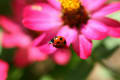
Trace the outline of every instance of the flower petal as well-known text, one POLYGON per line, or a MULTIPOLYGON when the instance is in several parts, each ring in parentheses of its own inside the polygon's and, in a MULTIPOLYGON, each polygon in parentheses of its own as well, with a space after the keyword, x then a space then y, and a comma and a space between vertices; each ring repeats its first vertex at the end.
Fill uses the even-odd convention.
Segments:
POLYGON ((41 52, 40 52, 39 48, 35 47, 30 47, 32 46, 25 48, 19 48, 16 53, 16 55, 14 57, 14 62, 17 67, 21 67, 21 68, 25 67, 30 64, 36 61, 42 61, 47 59, 49 57, 47 55, 41 52))
POLYGON ((71 54, 69 49, 59 49, 54 53, 53 58, 56 63, 60 65, 64 65, 68 64, 68 63, 70 60, 71 54))
POLYGON ((86 59, 91 55, 92 49, 92 42, 84 37, 85 36, 81 35, 79 36, 80 44, 80 58, 85 59, 86 59))
POLYGON ((34 40, 33 39, 32 45, 35 46, 39 45, 41 42, 45 41, 44 38, 46 38, 47 35, 44 33, 42 34, 34 40))
POLYGON ((51 39, 55 37, 59 29, 58 27, 57 29, 53 29, 49 31, 44 32, 41 34, 40 35, 40 36, 36 38, 33 42, 34 47, 35 46, 39 46, 47 43, 48 44, 51 39))
POLYGON ((107 5, 99 10, 100 11, 97 11, 91 16, 94 17, 107 16, 107 15, 119 10, 120 10, 120 2, 116 3, 118 2, 107 5))
POLYGON ((44 53, 47 54, 51 54, 55 52, 56 50, 55 46, 54 48, 52 44, 47 43, 43 45, 41 45, 39 46, 39 50, 44 53))
POLYGON ((69 26, 66 26, 62 27, 62 29, 58 32, 57 36, 62 36, 66 39, 67 45, 67 46, 71 46, 69 45, 74 41, 74 37, 75 39, 77 35, 77 30, 67 27, 69 26))
POLYGON ((35 47, 31 47, 29 48, 28 49, 28 58, 30 62, 39 61, 43 61, 47 59, 48 58, 48 54, 47 56, 46 54, 41 52, 39 49, 40 48, 35 47))
POLYGON ((20 68, 27 66, 29 63, 30 65, 30 62, 28 58, 28 54, 27 49, 23 48, 25 49, 21 49, 21 48, 17 50, 15 55, 14 58, 14 64, 18 67, 22 67, 20 68))
POLYGON ((82 29, 82 33, 88 38, 92 40, 100 40, 105 38, 108 34, 107 35, 108 30, 106 26, 107 25, 103 25, 105 24, 98 22, 100 21, 95 20, 91 20, 93 19, 89 20, 88 24, 85 26, 86 27, 82 29))
POLYGON ((99 17, 96 19, 102 23, 107 26, 108 30, 108 35, 112 37, 119 38, 120 38, 120 22, 117 21, 106 17, 99 17))
POLYGON ((101 7, 107 0, 79 0, 81 1, 83 6, 89 11, 90 11, 90 12, 95 10, 101 7))
POLYGON ((12 0, 12 6, 11 4, 12 8, 13 14, 15 20, 19 21, 21 24, 22 15, 24 7, 31 4, 43 2, 47 2, 47 0, 12 0))
POLYGON ((53 29, 53 30, 42 33, 40 36, 33 41, 33 46, 35 46, 40 47, 38 48, 42 51, 41 52, 48 54, 49 54, 53 53, 56 49, 55 46, 54 48, 52 44, 49 44, 49 41, 55 37, 57 32, 58 32, 59 29, 55 30, 57 29, 53 29))
POLYGON ((9 67, 8 63, 7 63, 2 60, 0 60, 0 80, 7 80, 8 71, 9 67))
POLYGON ((20 28, 20 26, 19 26, 6 17, 4 16, 0 16, 0 26, 2 26, 2 27, 6 32, 13 33, 18 33, 22 32, 20 28))
POLYGON ((51 6, 53 6, 57 9, 61 10, 61 5, 59 1, 60 0, 48 0, 49 3, 53 5, 51 6))
POLYGON ((72 43, 72 46, 74 50, 77 54, 79 56, 80 51, 79 42, 79 38, 77 33, 77 36, 72 43))
POLYGON ((3 33, 2 41, 2 45, 7 48, 18 47, 24 47, 28 46, 31 42, 31 41, 30 37, 24 34, 11 34, 3 33))
POLYGON ((45 31, 55 28, 60 27, 60 26, 62 23, 60 17, 60 12, 56 10, 50 6, 46 4, 37 4, 35 5, 28 6, 24 9, 24 13, 23 18, 24 16, 23 22, 25 26, 26 27, 33 30, 41 31, 45 31))
POLYGON ((78 51, 76 52, 78 54, 78 56, 80 56, 81 59, 87 59, 91 55, 91 51, 92 51, 92 41, 88 40, 84 35, 79 35, 78 39, 75 40, 75 42, 73 43, 73 49, 75 49, 75 51, 78 51), (75 48, 76 48, 76 49, 75 48), (77 50, 78 49, 78 50, 77 50))

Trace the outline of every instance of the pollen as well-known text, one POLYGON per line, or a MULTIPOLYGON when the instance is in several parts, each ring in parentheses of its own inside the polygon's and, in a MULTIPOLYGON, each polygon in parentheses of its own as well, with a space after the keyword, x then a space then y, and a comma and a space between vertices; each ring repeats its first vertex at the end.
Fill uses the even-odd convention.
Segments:
POLYGON ((37 5, 33 5, 32 8, 32 10, 41 11, 42 9, 42 7, 37 5))
POLYGON ((89 18, 89 17, 86 10, 82 4, 81 4, 80 0, 59 0, 60 4, 61 2, 62 12, 62 19, 64 22, 63 26, 64 25, 68 25, 71 27, 77 26, 75 27, 80 28, 81 24, 86 24, 89 18))
POLYGON ((78 0, 59 0, 64 11, 73 11, 79 8, 80 6, 80 1, 78 0))

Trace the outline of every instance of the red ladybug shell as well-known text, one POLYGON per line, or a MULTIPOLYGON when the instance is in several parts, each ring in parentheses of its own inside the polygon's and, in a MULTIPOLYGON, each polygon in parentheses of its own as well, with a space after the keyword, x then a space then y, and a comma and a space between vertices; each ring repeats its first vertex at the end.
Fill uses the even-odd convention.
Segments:
POLYGON ((55 37, 50 41, 51 45, 52 43, 54 47, 59 48, 64 48, 66 45, 66 41, 64 37, 60 36, 57 36, 55 37))

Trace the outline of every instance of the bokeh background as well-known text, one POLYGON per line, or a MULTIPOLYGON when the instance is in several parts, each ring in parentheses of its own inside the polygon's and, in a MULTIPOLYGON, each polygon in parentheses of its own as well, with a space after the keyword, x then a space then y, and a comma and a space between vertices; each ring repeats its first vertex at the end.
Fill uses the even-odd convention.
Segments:
MULTIPOLYGON (((0 46, 0 58, 1 59, 9 63, 10 67, 9 69, 8 76, 7 80, 120 80, 120 39, 109 38, 109 37, 104 40, 97 41, 93 41, 94 44, 93 45, 92 55, 89 59, 85 60, 81 60, 74 52, 71 48, 72 54, 71 58, 69 62, 69 63, 63 66, 61 66, 57 64, 50 58, 44 61, 38 62, 36 62, 27 66, 27 67, 22 68, 16 67, 13 63, 13 57, 16 50, 16 48, 9 49, 3 48, 4 47, 0 46)), ((12 15, 11 5, 11 1, 13 0, 0 0, 0 14, 7 15, 9 16, 12 15)), ((108 17, 114 18, 120 21, 120 14, 117 13, 113 15, 109 15, 108 17), (117 15, 117 19, 116 17, 117 15)), ((120 1, 120 0, 107 0, 110 2, 116 1, 120 1)))

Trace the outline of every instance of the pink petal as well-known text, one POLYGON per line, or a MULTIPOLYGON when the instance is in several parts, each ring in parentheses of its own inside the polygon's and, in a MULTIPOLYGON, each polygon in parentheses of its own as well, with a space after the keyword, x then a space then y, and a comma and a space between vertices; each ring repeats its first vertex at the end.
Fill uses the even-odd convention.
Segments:
POLYGON ((12 8, 15 20, 21 21, 20 20, 22 19, 22 15, 23 9, 25 6, 27 2, 27 0, 12 0, 12 8))
POLYGON ((2 60, 0 60, 0 80, 7 80, 8 71, 9 67, 8 63, 2 60))
POLYGON ((69 49, 59 49, 54 53, 53 58, 56 63, 60 65, 64 65, 68 64, 68 63, 70 60, 71 54, 69 49))
POLYGON ((23 11, 24 7, 30 4, 33 4, 37 2, 45 2, 47 0, 12 0, 12 6, 11 4, 13 12, 14 16, 13 14, 15 20, 19 21, 20 22, 21 22, 22 16, 23 11))
POLYGON ((2 41, 2 45, 7 48, 18 47, 24 47, 28 46, 31 42, 31 41, 30 37, 24 34, 11 34, 3 33, 2 41))
POLYGON ((62 29, 58 32, 57 36, 61 36, 65 38, 67 43, 67 46, 71 46, 69 45, 74 41, 74 37, 75 39, 77 35, 77 30, 67 27, 69 26, 66 26, 62 27, 62 29))
POLYGON ((120 22, 117 21, 109 18, 103 17, 98 17, 97 20, 101 22, 102 23, 103 23, 107 26, 108 30, 108 35, 112 37, 119 38, 120 38, 120 22))
POLYGON ((89 11, 90 11, 90 12, 95 10, 101 7, 107 0, 79 0, 81 1, 83 6, 89 11))
POLYGON ((85 26, 86 27, 82 29, 82 33, 88 38, 92 40, 100 40, 105 38, 108 34, 107 35, 108 30, 106 26, 107 25, 105 25, 102 23, 96 20, 91 20, 93 19, 89 20, 88 24, 85 26))
POLYGON ((16 42, 19 47, 25 47, 29 45, 30 43, 31 45, 31 39, 28 35, 22 34, 18 34, 17 33, 18 37, 16 37, 16 42), (19 42, 20 43, 17 42, 18 40, 19 42))
POLYGON ((11 48, 16 47, 16 42, 15 44, 13 35, 8 35, 10 34, 3 33, 2 38, 2 46, 6 48, 11 48))
POLYGON ((36 61, 42 61, 47 59, 49 57, 47 55, 41 52, 40 51, 37 47, 30 47, 32 46, 25 48, 21 48, 18 50, 17 51, 15 56, 14 57, 14 62, 17 67, 22 67, 20 68, 25 67, 30 64, 36 61))
POLYGON ((59 29, 52 29, 52 30, 44 32, 45 33, 40 34, 40 36, 36 38, 33 42, 34 47, 35 46, 38 46, 43 45, 47 43, 48 44, 51 39, 55 37, 59 29))
POLYGON ((92 17, 96 17, 105 16, 114 12, 120 10, 120 2, 116 3, 118 2, 107 5, 98 11, 95 12, 92 16, 92 17))
POLYGON ((86 59, 91 55, 92 49, 92 42, 84 37, 85 36, 81 35, 79 36, 80 44, 79 42, 80 48, 80 58, 85 59, 86 59))
POLYGON ((15 56, 14 57, 14 63, 16 66, 21 68, 27 66, 29 63, 30 65, 30 62, 28 58, 28 54, 27 49, 18 49, 16 52, 15 56))
POLYGON ((47 37, 47 34, 44 33, 42 34, 34 40, 33 41, 33 46, 37 46, 38 45, 44 41, 46 41, 43 39, 47 37))
POLYGON ((49 3, 53 5, 51 6, 53 6, 57 9, 61 10, 61 5, 59 1, 60 0, 48 0, 49 3))
POLYGON ((46 54, 41 52, 39 49, 40 48, 34 47, 32 47, 28 49, 28 57, 29 61, 33 62, 36 61, 42 61, 47 59, 48 58, 48 54, 47 56, 46 54))
POLYGON ((79 48, 80 48, 79 45, 79 38, 77 33, 77 36, 74 40, 72 44, 72 46, 74 50, 77 54, 79 56, 80 51, 79 48))
POLYGON ((56 34, 59 29, 58 30, 54 29, 53 30, 46 32, 43 33, 37 38, 33 41, 33 46, 35 46, 39 47, 40 51, 44 53, 49 54, 54 53, 52 52, 56 51, 56 48, 52 46, 54 45, 50 44, 49 45, 49 41, 56 36, 56 34))
POLYGON ((109 30, 109 36, 116 38, 120 38, 120 28, 109 28, 110 32, 109 30))
POLYGON ((78 39, 74 41, 76 42, 73 43, 73 47, 78 55, 78 57, 79 55, 81 59, 86 59, 91 55, 92 47, 92 42, 85 37, 86 36, 80 35, 79 35, 78 39), (78 50, 77 51, 77 49, 78 49, 78 50))
POLYGON ((0 16, 0 24, 5 31, 11 33, 21 33, 22 32, 20 28, 20 26, 19 26, 6 17, 4 16, 0 16))
POLYGON ((50 6, 46 4, 38 4, 34 5, 28 6, 24 9, 24 12, 23 19, 24 17, 23 21, 24 25, 28 28, 34 30, 41 31, 45 31, 50 30, 54 28, 60 27, 61 23, 62 24, 60 16, 60 12, 56 10, 50 6))
POLYGON ((28 46, 31 41, 30 37, 24 33, 23 33, 21 28, 19 27, 21 26, 19 26, 6 17, 4 16, 0 16, 0 22, 1 20, 0 25, 2 26, 3 30, 2 41, 2 45, 7 48, 18 47, 23 47, 28 46))
POLYGON ((39 50, 44 53, 47 54, 51 54, 55 52, 56 50, 55 46, 54 48, 52 44, 47 43, 43 45, 41 45, 39 46, 39 50))

